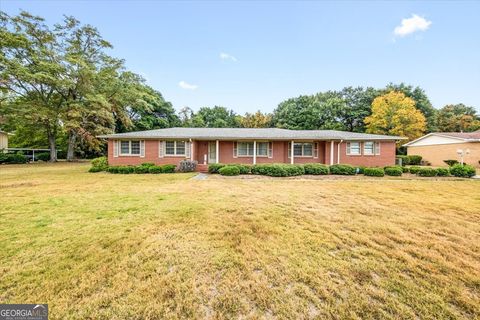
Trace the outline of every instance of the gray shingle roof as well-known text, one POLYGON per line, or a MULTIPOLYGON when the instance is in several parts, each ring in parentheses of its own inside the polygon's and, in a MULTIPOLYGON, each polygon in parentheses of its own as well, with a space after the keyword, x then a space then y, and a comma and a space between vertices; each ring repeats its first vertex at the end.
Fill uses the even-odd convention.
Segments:
POLYGON ((158 129, 152 130, 113 134, 97 136, 100 138, 130 138, 153 139, 187 139, 210 140, 229 140, 234 139, 243 140, 257 139, 282 140, 290 140, 301 139, 312 140, 316 139, 325 140, 400 140, 405 138, 397 136, 380 135, 331 130, 293 130, 274 128, 189 128, 178 127, 174 128, 158 129))

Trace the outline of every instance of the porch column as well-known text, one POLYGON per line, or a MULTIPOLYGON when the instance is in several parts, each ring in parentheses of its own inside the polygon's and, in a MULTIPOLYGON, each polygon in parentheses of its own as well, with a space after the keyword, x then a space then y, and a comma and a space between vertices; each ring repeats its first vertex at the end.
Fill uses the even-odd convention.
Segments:
POLYGON ((330 165, 333 165, 334 163, 334 142, 332 139, 331 143, 330 152, 330 165))
POLYGON ((256 164, 256 142, 254 139, 253 144, 253 164, 256 164))
POLYGON ((216 163, 219 163, 219 140, 216 140, 216 163))
POLYGON ((195 144, 194 141, 193 142, 190 138, 190 147, 191 145, 190 155, 191 161, 194 161, 195 160, 194 151, 195 151, 194 144, 195 144))
POLYGON ((291 164, 294 164, 294 142, 292 139, 291 144, 291 164))

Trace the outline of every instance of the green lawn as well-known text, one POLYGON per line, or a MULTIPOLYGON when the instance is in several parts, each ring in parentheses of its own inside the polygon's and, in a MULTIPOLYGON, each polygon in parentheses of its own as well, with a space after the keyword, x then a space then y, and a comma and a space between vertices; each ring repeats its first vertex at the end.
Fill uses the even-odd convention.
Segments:
POLYGON ((312 318, 353 319, 471 319, 480 318, 480 181, 388 180, 334 180, 236 179, 188 180, 194 174, 133 175, 89 174, 87 164, 0 166, 0 303, 49 303, 50 319, 217 319, 232 318, 255 319, 308 319, 312 318))

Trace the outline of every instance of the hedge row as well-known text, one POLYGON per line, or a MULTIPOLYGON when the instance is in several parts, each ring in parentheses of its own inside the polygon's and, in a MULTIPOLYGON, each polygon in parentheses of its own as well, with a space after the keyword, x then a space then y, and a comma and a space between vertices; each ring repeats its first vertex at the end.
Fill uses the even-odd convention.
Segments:
MULTIPOLYGON (((149 174, 170 173, 174 173, 176 166, 168 164, 160 166, 148 164, 142 164, 138 166, 109 166, 106 170, 107 172, 115 174, 130 174, 134 173, 139 174, 144 174, 151 173, 149 174)), ((94 168, 96 167, 91 167, 94 168)))
POLYGON ((333 165, 329 167, 321 164, 261 164, 256 165, 234 164, 210 164, 208 170, 211 173, 218 173, 222 175, 231 176, 242 174, 253 174, 280 177, 296 176, 305 174, 320 175, 334 174, 335 175, 348 175, 363 174, 367 176, 381 177, 386 176, 402 176, 403 173, 408 173, 415 174, 422 177, 435 177, 433 176, 443 177, 452 175, 458 177, 471 177, 475 175, 475 168, 471 166, 458 164, 448 168, 437 168, 414 166, 409 167, 395 166, 387 166, 383 168, 377 167, 365 168, 367 167, 356 167, 349 165, 341 164, 333 165))

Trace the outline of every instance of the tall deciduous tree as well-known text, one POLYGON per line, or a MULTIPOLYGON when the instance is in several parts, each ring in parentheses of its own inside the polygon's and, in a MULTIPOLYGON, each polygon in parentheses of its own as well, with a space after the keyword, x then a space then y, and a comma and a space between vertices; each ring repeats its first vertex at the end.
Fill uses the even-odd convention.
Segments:
POLYGON ((388 84, 383 93, 387 93, 393 91, 402 92, 405 96, 410 98, 414 100, 416 108, 423 114, 426 120, 426 128, 427 132, 431 132, 436 131, 435 121, 435 117, 436 111, 433 107, 428 97, 423 89, 419 87, 414 87, 403 83, 397 84, 393 84, 388 84))
POLYGON ((436 124, 438 131, 447 132, 458 132, 463 131, 467 132, 474 131, 480 128, 480 115, 477 114, 475 108, 461 104, 457 104, 453 105, 447 105, 437 111, 436 120, 436 124))
POLYGON ((192 118, 192 126, 197 127, 223 128, 228 127, 239 127, 239 116, 233 111, 221 106, 216 106, 214 107, 202 107, 192 118))
POLYGON ((268 113, 263 113, 259 110, 255 113, 245 113, 245 115, 240 118, 240 123, 241 127, 248 128, 267 128, 271 126, 272 122, 272 115, 268 113))
POLYGON ((407 137, 410 141, 423 135, 426 129, 426 121, 424 115, 415 106, 415 102, 412 98, 407 97, 401 92, 392 91, 374 99, 372 106, 372 114, 365 119, 368 133, 394 135, 407 137))
POLYGON ((56 161, 56 142, 57 136, 61 130, 61 114, 65 107, 65 98, 61 93, 68 80, 64 77, 65 67, 62 63, 62 58, 59 53, 59 45, 57 34, 44 23, 44 19, 23 11, 17 16, 11 17, 0 11, 0 88, 6 97, 0 111, 6 119, 20 125, 35 128, 46 135, 51 152, 51 160, 56 161))

